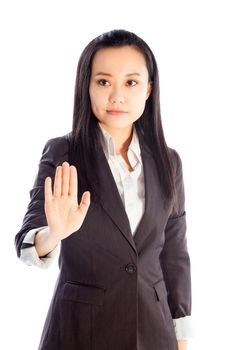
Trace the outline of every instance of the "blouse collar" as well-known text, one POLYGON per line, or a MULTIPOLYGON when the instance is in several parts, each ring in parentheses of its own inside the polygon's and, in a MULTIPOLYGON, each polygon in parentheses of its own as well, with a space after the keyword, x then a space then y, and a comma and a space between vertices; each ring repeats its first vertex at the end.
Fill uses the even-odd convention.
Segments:
MULTIPOLYGON (((103 140, 104 142, 102 144, 103 150, 108 160, 112 155, 112 157, 116 157, 117 155, 115 150, 115 146, 113 138, 107 130, 103 128, 100 124, 100 122, 98 122, 98 124, 103 135, 103 140)), ((131 141, 128 150, 128 152, 132 152, 139 162, 141 163, 141 151, 138 137, 135 125, 133 123, 133 133, 131 141)))

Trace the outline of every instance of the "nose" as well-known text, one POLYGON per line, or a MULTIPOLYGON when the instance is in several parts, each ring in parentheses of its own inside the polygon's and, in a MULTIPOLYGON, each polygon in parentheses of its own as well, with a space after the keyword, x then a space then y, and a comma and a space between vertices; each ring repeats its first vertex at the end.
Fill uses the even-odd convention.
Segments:
POLYGON ((110 93, 109 99, 110 103, 124 103, 125 100, 122 94, 119 89, 116 89, 110 93))

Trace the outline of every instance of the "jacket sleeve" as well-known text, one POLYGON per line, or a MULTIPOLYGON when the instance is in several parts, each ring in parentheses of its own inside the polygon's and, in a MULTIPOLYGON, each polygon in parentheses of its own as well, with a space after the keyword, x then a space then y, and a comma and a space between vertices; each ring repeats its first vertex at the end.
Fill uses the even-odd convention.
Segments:
POLYGON ((15 246, 18 258, 19 257, 20 259, 23 249, 27 249, 33 246, 34 242, 25 242, 27 233, 32 230, 47 226, 48 225, 44 208, 44 186, 45 178, 49 175, 52 179, 52 188, 53 190, 54 180, 57 165, 61 165, 65 161, 69 161, 68 154, 69 156, 69 143, 68 139, 64 136, 49 139, 45 144, 43 149, 41 158, 39 162, 38 170, 37 174, 35 178, 33 188, 29 191, 30 196, 30 200, 25 214, 23 220, 22 226, 18 232, 15 237, 15 246))
POLYGON ((185 195, 184 188, 182 165, 182 161, 177 151, 173 150, 174 151, 177 164, 176 169, 176 187, 179 210, 177 215, 173 209, 167 221, 165 228, 165 240, 163 249, 160 256, 161 265, 163 272, 166 285, 168 292, 168 302, 173 320, 183 317, 191 315, 191 272, 190 259, 187 246, 186 227, 185 195))

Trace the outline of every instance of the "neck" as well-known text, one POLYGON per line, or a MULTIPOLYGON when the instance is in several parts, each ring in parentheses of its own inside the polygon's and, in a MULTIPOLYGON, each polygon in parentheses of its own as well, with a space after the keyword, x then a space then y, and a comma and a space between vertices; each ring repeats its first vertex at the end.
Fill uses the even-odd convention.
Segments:
POLYGON ((114 141, 115 148, 116 154, 126 154, 131 141, 133 133, 133 126, 132 124, 129 126, 125 128, 118 128, 120 129, 114 128, 110 128, 107 126, 100 123, 101 127, 105 129, 112 137, 114 141))

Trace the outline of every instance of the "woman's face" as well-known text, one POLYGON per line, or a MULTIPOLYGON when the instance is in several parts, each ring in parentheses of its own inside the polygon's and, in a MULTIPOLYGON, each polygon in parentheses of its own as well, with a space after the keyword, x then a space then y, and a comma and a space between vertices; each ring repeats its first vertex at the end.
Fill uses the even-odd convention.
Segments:
POLYGON ((91 70, 91 75, 89 89, 92 111, 100 122, 103 127, 110 131, 114 129, 131 128, 134 121, 140 118, 144 110, 146 101, 150 94, 151 90, 151 85, 148 81, 148 72, 144 56, 134 48, 129 46, 125 46, 118 48, 105 48, 98 50, 93 58, 91 70), (126 113, 111 113, 112 110, 120 110, 126 113))

